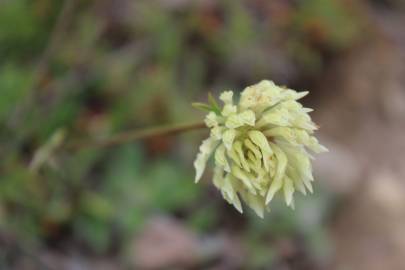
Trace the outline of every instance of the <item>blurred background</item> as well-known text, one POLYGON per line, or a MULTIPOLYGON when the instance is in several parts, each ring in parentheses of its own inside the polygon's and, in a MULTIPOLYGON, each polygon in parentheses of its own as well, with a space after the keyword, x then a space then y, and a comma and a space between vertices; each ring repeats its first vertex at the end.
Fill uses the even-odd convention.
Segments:
POLYGON ((400 0, 250 0, 215 1, 211 0, 0 0, 0 269, 81 269, 356 269, 404 269, 405 243, 405 3, 400 0), (193 131, 176 136, 160 136, 122 145, 81 149, 74 151, 56 151, 61 140, 106 138, 118 132, 164 124, 198 122, 204 115, 190 106, 193 101, 205 102, 209 91, 215 95, 229 88, 237 92, 263 79, 269 79, 294 89, 311 91, 302 103, 315 109, 313 119, 321 126, 319 138, 331 153, 319 155, 314 163, 316 183, 314 195, 305 197, 297 195, 296 211, 289 210, 280 200, 274 202, 273 210, 262 221, 246 208, 243 216, 224 201, 210 181, 211 171, 207 172, 199 185, 193 184, 194 174, 192 163, 202 139, 208 135, 206 130, 193 131))

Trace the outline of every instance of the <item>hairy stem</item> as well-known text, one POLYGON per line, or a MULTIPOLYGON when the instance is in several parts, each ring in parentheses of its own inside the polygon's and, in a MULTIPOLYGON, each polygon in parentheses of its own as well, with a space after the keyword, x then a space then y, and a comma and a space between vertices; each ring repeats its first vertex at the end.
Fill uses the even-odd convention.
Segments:
POLYGON ((198 123, 193 123, 173 125, 169 125, 161 126, 138 130, 129 131, 117 134, 111 137, 103 139, 95 140, 83 140, 73 141, 67 144, 66 147, 69 150, 78 150, 88 148, 102 147, 106 147, 123 144, 135 141, 141 139, 164 135, 171 135, 187 131, 199 129, 204 128, 205 124, 202 122, 196 122, 198 123))

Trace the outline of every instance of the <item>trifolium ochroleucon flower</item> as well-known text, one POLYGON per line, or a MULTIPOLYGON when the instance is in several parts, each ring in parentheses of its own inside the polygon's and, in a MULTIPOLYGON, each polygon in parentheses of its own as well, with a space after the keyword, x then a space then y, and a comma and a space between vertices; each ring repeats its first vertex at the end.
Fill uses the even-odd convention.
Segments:
POLYGON ((316 153, 327 151, 312 134, 318 128, 312 121, 308 113, 313 109, 305 108, 297 101, 309 92, 297 92, 293 90, 277 86, 271 81, 264 80, 257 84, 246 88, 241 93, 239 103, 234 103, 232 91, 225 91, 220 96, 220 100, 224 103, 222 109, 210 95, 210 104, 194 103, 196 107, 210 111, 205 119, 205 124, 210 130, 210 136, 202 142, 194 166, 196 170, 195 182, 199 181, 205 169, 207 162, 212 155, 215 163, 213 178, 213 183, 221 192, 225 200, 234 206, 239 212, 243 213, 241 200, 254 210, 258 216, 263 217, 265 209, 270 210, 269 205, 274 196, 278 192, 282 192, 287 205, 294 209, 294 193, 297 189, 302 193, 313 192, 312 183, 314 179, 312 175, 311 161, 312 156, 306 151, 310 150, 316 153))

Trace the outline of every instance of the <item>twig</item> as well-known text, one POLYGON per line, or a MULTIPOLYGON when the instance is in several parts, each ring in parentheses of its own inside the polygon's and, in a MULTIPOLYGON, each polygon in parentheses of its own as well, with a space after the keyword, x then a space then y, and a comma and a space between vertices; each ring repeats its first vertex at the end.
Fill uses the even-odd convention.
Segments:
POLYGON ((56 50, 59 46, 61 42, 62 38, 66 33, 67 28, 71 21, 75 8, 76 0, 65 0, 61 9, 61 11, 53 28, 47 46, 42 54, 40 59, 36 68, 36 72, 32 86, 31 92, 35 91, 36 89, 43 79, 48 71, 49 67, 49 62, 56 50))
POLYGON ((164 135, 171 135, 176 134, 182 132, 204 128, 206 126, 202 121, 197 123, 184 124, 176 125, 170 125, 155 127, 139 130, 129 131, 121 133, 109 138, 97 140, 83 140, 73 141, 69 143, 65 146, 67 150, 79 150, 88 148, 101 147, 107 147, 132 142, 141 139, 164 135))

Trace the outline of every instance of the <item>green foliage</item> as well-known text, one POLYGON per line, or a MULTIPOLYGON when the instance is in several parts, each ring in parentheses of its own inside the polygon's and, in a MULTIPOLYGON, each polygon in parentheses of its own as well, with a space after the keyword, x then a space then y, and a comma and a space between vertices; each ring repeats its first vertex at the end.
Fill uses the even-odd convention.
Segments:
POLYGON ((326 51, 332 53, 336 53, 349 47, 359 39, 360 33, 363 26, 361 15, 356 12, 355 5, 350 6, 345 4, 341 1, 333 0, 329 1, 315 0, 299 1, 291 20, 288 25, 288 29, 290 33, 287 44, 288 51, 298 64, 306 69, 309 74, 315 75, 322 71, 324 59, 323 53, 326 51))
POLYGON ((219 105, 216 100, 210 92, 208 94, 208 104, 196 102, 191 104, 193 105, 192 106, 197 109, 205 111, 212 111, 219 115, 221 114, 221 109, 219 105))
POLYGON ((55 14, 53 11, 58 4, 59 1, 52 1, 46 0, 38 1, 16 0, 18 1, 8 0, 0 2, 0 62, 7 58, 12 57, 24 61, 26 57, 40 52, 41 49, 45 44, 48 33, 55 14))
POLYGON ((26 95, 31 82, 31 75, 28 69, 12 63, 8 63, 10 64, 5 64, 0 67, 0 87, 2 96, 0 100, 0 122, 6 121, 13 110, 19 102, 23 101, 26 95))
POLYGON ((330 1, 316 0, 310 0, 308 1, 302 1, 298 10, 295 23, 301 31, 312 31, 311 35, 316 35, 320 42, 326 43, 334 49, 348 46, 353 40, 358 30, 358 22, 357 24, 355 15, 345 8, 344 4, 339 1, 334 0, 330 1))

